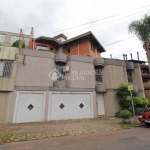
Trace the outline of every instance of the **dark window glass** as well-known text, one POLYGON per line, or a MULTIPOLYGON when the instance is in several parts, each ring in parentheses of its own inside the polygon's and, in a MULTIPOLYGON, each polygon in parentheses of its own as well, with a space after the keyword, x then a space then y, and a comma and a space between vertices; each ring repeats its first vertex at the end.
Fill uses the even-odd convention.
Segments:
POLYGON ((127 72, 128 82, 133 82, 132 71, 131 70, 127 70, 127 72))
POLYGON ((102 82, 102 68, 101 68, 98 66, 99 67, 95 67, 95 74, 96 82, 102 82))
POLYGON ((68 48, 67 50, 66 48, 66 53, 70 53, 70 48, 68 48))

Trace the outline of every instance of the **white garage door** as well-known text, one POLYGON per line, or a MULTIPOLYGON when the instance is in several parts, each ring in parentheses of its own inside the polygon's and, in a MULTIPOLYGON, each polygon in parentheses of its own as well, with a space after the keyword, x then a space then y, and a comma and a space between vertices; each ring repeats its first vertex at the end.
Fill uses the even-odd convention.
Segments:
POLYGON ((97 95, 98 109, 98 115, 105 115, 104 101, 103 94, 99 93, 95 94, 97 95))
POLYGON ((14 118, 14 122, 18 123, 29 122, 38 122, 43 121, 44 107, 44 93, 25 93, 19 92, 19 93, 16 103, 14 118))
POLYGON ((63 93, 57 94, 59 93, 53 93, 51 97, 50 110, 50 120, 59 120, 74 119, 89 118, 93 118, 93 106, 91 98, 91 94, 89 93, 63 93))

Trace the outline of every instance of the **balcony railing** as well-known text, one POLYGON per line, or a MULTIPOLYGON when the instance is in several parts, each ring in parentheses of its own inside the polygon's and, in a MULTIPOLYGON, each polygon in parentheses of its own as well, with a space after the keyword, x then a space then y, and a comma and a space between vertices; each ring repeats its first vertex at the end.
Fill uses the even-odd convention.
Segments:
POLYGON ((145 91, 146 90, 150 90, 150 82, 144 82, 143 84, 144 86, 145 91))

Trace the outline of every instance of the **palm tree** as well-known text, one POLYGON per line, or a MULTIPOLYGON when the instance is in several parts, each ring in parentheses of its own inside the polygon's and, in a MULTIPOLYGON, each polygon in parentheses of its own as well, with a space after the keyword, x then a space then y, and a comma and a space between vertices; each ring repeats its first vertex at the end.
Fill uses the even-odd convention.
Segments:
POLYGON ((143 43, 143 47, 145 50, 150 52, 150 16, 146 15, 145 14, 144 18, 138 21, 135 21, 131 22, 131 23, 128 28, 129 32, 130 33, 134 33, 142 42, 143 43))

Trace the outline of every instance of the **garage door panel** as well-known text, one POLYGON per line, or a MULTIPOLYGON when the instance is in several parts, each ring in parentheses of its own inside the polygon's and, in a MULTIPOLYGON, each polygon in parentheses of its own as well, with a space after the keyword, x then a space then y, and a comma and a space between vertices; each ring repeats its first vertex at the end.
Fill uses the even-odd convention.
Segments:
POLYGON ((39 93, 41 94, 35 93, 21 93, 20 91, 18 98, 17 110, 16 115, 16 121, 14 121, 18 123, 29 122, 37 122, 42 121, 43 113, 44 97, 44 93, 39 93))
POLYGON ((51 106, 51 120, 55 120, 72 119, 88 118, 92 118, 91 99, 91 95, 90 93, 86 93, 82 94, 81 93, 77 94, 72 94, 74 93, 68 94, 62 94, 64 93, 59 94, 55 93, 56 94, 52 94, 51 101, 52 101, 51 106), (61 103, 64 107, 62 108, 60 108, 61 103), (81 103, 82 108, 79 106, 81 103))

